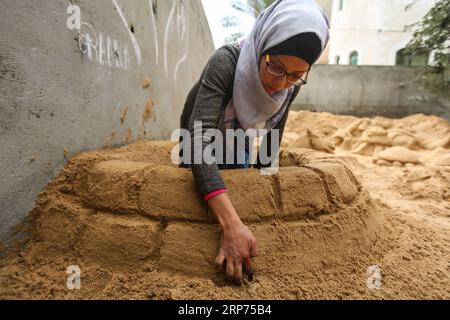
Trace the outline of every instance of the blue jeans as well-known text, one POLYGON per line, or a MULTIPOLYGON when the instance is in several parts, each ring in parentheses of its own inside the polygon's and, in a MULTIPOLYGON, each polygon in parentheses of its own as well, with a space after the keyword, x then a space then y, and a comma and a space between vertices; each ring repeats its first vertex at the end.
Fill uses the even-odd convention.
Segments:
POLYGON ((245 163, 243 164, 219 164, 218 166, 220 170, 226 169, 224 170, 231 169, 245 169, 250 167, 250 158, 248 150, 245 150, 245 163))

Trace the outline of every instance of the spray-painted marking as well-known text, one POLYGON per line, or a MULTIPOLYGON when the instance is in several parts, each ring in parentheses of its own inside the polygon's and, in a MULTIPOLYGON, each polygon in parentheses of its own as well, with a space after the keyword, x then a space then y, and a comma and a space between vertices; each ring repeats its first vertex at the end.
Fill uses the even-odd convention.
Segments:
MULTIPOLYGON (((171 27, 175 26, 176 30, 176 36, 177 43, 181 43, 183 47, 180 51, 181 56, 174 65, 175 65, 172 77, 176 80, 179 67, 187 60, 189 45, 188 38, 189 26, 187 14, 185 8, 185 3, 178 0, 173 0, 171 9, 164 31, 163 56, 164 71, 167 78, 169 77, 169 61, 168 57, 169 49, 169 35, 174 35, 169 32, 171 27)), ((151 26, 153 30, 156 61, 156 65, 159 65, 159 36, 155 16, 153 10, 152 0, 148 1, 150 7, 151 21, 151 26)))
POLYGON ((67 14, 71 15, 67 18, 66 25, 69 30, 77 30, 78 34, 78 45, 83 55, 87 56, 89 60, 94 61, 103 66, 119 69, 130 70, 131 66, 128 46, 122 43, 108 35, 106 36, 101 32, 98 34, 94 27, 87 22, 81 20, 81 9, 76 5, 70 5, 67 10, 67 14))
POLYGON ((137 61, 139 66, 142 65, 142 55, 141 50, 136 38, 129 28, 129 25, 122 10, 119 5, 118 6, 117 0, 112 0, 113 3, 116 8, 123 23, 130 37, 136 55, 137 61))
POLYGON ((154 14, 152 0, 149 0, 150 10, 152 26, 154 38, 155 55, 156 61, 156 65, 159 65, 159 50, 158 33, 156 23, 156 19, 154 14))
MULTIPOLYGON (((67 9, 68 16, 66 23, 68 29, 78 31, 78 44, 81 52, 89 58, 89 60, 94 61, 103 66, 126 70, 130 70, 131 66, 129 50, 127 45, 122 43, 108 35, 96 31, 93 26, 86 22, 81 20, 81 11, 79 6, 75 5, 69 5, 67 9)), ((166 24, 164 29, 163 56, 163 64, 166 77, 169 78, 171 71, 169 71, 169 39, 171 34, 171 28, 175 27, 176 43, 181 45, 182 49, 171 52, 174 54, 179 53, 179 57, 173 65, 173 70, 172 79, 176 80, 181 65, 187 60, 189 47, 188 35, 189 31, 189 20, 187 16, 185 1, 173 0, 171 10, 166 24)), ((132 31, 130 30, 128 22, 118 0, 111 0, 130 38, 131 43, 133 47, 138 66, 142 66, 142 51, 136 38, 132 31)), ((160 56, 159 37, 155 14, 154 15, 152 0, 148 0, 150 8, 151 22, 151 26, 153 33, 153 42, 155 50, 155 55, 156 65, 160 64, 160 56)))

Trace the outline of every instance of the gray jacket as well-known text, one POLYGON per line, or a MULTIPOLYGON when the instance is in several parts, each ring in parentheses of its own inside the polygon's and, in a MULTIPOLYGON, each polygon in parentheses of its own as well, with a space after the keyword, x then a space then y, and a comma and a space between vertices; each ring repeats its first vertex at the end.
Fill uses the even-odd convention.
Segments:
MULTIPOLYGON (((234 79, 235 71, 240 51, 240 48, 234 45, 225 45, 215 51, 215 52, 209 60, 198 81, 193 87, 188 94, 180 120, 180 128, 189 130, 191 135, 191 144, 193 147, 194 121, 202 121, 202 131, 209 129, 217 129, 222 112, 232 97, 234 79)), ((218 189, 226 188, 225 184, 219 170, 219 166, 216 164, 209 165, 205 163, 188 165, 182 163, 180 167, 189 167, 191 168, 201 196, 218 189)), ((280 144, 290 107, 299 91, 300 87, 295 87, 294 93, 283 116, 274 129, 280 129, 279 134, 280 144)), ((262 166, 259 161, 259 156, 257 162, 254 167, 259 168, 262 166)), ((271 139, 270 131, 263 139, 271 139)), ((209 143, 203 142, 203 148, 209 143)), ((272 150, 268 150, 268 155, 271 155, 272 150)), ((270 140, 268 140, 266 145, 270 146, 270 140)), ((273 150, 275 153, 279 150, 273 150)))

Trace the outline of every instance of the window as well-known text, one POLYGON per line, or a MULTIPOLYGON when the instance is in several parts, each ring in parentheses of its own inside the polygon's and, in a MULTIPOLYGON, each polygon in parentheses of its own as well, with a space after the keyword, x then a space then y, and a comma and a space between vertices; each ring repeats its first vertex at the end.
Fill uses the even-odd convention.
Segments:
POLYGON ((349 60, 349 64, 352 65, 358 65, 358 52, 356 51, 352 51, 354 52, 351 52, 349 60))
POLYGON ((335 64, 338 65, 340 64, 340 57, 338 54, 335 58, 335 64))
POLYGON ((409 54, 405 53, 405 49, 402 49, 396 52, 396 65, 405 66, 426 66, 428 63, 429 57, 429 53, 415 54, 414 55, 410 53, 409 54))

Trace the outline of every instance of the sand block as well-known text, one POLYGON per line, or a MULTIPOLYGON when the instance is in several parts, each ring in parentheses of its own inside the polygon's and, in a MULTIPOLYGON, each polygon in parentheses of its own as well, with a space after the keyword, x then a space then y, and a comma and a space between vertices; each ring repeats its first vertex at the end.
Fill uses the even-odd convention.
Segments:
POLYGON ((270 176, 262 176, 259 169, 240 169, 238 170, 227 170, 221 171, 228 189, 228 194, 233 205, 241 219, 245 222, 252 221, 258 221, 265 218, 278 216, 280 213, 275 200, 277 191, 273 185, 273 178, 270 176), (252 203, 251 207, 248 203, 252 203))
POLYGON ((131 161, 113 160, 100 162, 93 167, 86 179, 86 183, 80 183, 80 188, 77 188, 77 193, 82 196, 87 203, 98 209, 105 209, 113 211, 128 212, 138 211, 138 198, 139 186, 141 182, 140 176, 140 172, 149 165, 148 163, 131 161))
POLYGON ((90 218, 86 223, 85 229, 76 247, 81 256, 87 261, 106 267, 133 269, 131 268, 140 268, 147 260, 156 259, 160 241, 159 238, 161 227, 159 222, 153 221, 137 216, 118 216, 99 212, 90 218))
POLYGON ((218 253, 220 245, 220 230, 218 225, 210 224, 188 223, 181 223, 176 222, 169 223, 163 234, 160 251, 160 258, 158 266, 158 271, 179 273, 192 276, 209 278, 215 271, 215 259, 218 253))
POLYGON ((289 274, 305 272, 309 268, 313 269, 319 267, 324 258, 331 260, 338 260, 344 258, 345 249, 340 242, 333 243, 339 238, 338 234, 334 239, 330 237, 330 233, 321 225, 311 222, 289 221, 276 224, 272 224, 249 226, 257 240, 259 253, 257 258, 253 259, 255 271, 257 276, 274 273, 274 269, 279 274, 289 274), (338 251, 329 252, 330 246, 334 247, 338 251))
POLYGON ((328 200, 333 203, 343 203, 348 204, 358 195, 359 183, 350 170, 344 165, 340 163, 336 163, 325 161, 315 161, 305 166, 315 171, 321 178, 328 196, 328 200))
POLYGON ((83 227, 83 223, 94 210, 82 207, 67 195, 61 194, 57 197, 52 197, 45 206, 46 215, 40 215, 36 217, 36 221, 35 230, 37 238, 40 242, 46 244, 46 255, 67 253, 73 249, 73 245, 79 240, 79 235, 83 227))
POLYGON ((319 175, 310 169, 298 167, 286 167, 280 169, 279 177, 280 181, 280 200, 282 204, 283 211, 282 215, 292 217, 301 217, 307 215, 313 215, 327 207, 328 203, 327 196, 323 185, 319 175))
POLYGON ((198 194, 192 174, 190 170, 166 166, 157 166, 146 169, 142 174, 142 178, 141 189, 139 195, 139 204, 140 208, 144 214, 164 220, 206 221, 213 221, 213 217, 208 214, 207 206, 198 194))

